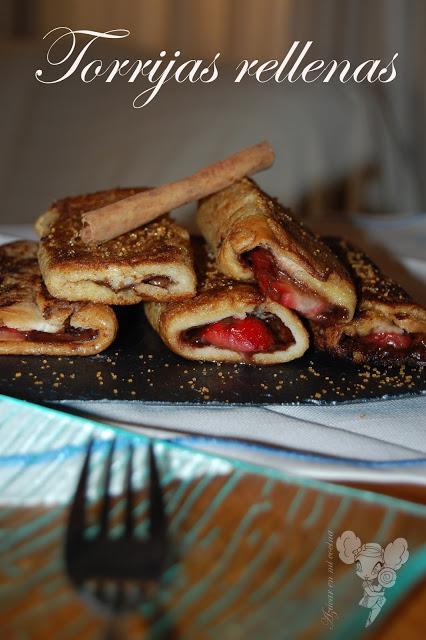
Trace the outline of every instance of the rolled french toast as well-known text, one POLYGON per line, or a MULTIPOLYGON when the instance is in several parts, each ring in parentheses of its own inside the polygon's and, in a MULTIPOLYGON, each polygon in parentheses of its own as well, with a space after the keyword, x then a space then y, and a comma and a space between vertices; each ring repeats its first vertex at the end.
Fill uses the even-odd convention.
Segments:
POLYGON ((205 243, 195 242, 195 262, 198 279, 197 295, 189 300, 170 303, 145 302, 145 313, 150 323, 170 349, 179 355, 190 360, 247 363, 258 365, 269 365, 287 362, 303 355, 309 344, 308 334, 300 319, 291 311, 271 300, 266 299, 255 285, 232 281, 217 270, 213 254, 209 256, 205 243))
POLYGON ((50 209, 36 221, 36 231, 41 239, 38 254, 41 272, 48 290, 55 297, 71 301, 87 301, 118 305, 126 305, 148 300, 176 300, 194 295, 196 283, 188 232, 177 224, 166 215, 144 226, 102 244, 88 246, 80 238, 82 213, 96 209, 139 192, 144 189, 113 189, 92 194, 67 198, 54 203, 50 209))
POLYGON ((199 205, 197 213, 198 226, 215 256, 219 270, 231 278, 241 281, 255 281, 266 296, 284 307, 292 309, 307 318, 324 324, 349 321, 353 315, 356 303, 355 291, 350 276, 330 249, 293 217, 287 209, 261 191, 254 181, 245 178, 225 189, 202 200, 199 205))
POLYGON ((71 303, 56 299, 49 294, 43 283, 37 260, 37 243, 28 241, 18 241, 0 246, 0 354, 29 355, 70 355, 74 356, 95 354, 107 348, 114 341, 118 328, 116 317, 112 309, 105 305, 89 303, 71 303))
POLYGON ((337 323, 326 327, 311 323, 315 346, 338 357, 345 358, 357 363, 378 363, 388 364, 397 363, 426 364, 426 309, 415 303, 403 288, 381 272, 378 266, 362 251, 354 247, 344 240, 337 238, 325 238, 324 240, 351 273, 357 288, 358 302, 355 314, 351 321, 343 325, 337 323))

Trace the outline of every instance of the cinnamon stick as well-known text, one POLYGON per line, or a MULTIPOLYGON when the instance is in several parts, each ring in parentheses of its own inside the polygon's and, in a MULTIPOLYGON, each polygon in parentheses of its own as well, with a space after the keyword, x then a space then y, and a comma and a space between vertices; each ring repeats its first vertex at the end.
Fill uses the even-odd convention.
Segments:
POLYGON ((101 208, 82 215, 83 226, 80 235, 84 243, 102 243, 150 222, 159 216, 177 207, 202 198, 227 187, 245 176, 252 175, 271 166, 275 157, 272 147, 268 142, 264 141, 234 154, 223 160, 208 166, 185 178, 153 189, 147 190, 101 208))

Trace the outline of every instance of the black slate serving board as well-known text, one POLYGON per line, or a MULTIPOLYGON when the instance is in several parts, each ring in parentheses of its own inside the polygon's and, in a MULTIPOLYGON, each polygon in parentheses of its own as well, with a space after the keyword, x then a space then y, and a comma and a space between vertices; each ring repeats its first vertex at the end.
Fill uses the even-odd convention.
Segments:
POLYGON ((170 352, 144 318, 143 307, 139 306, 117 309, 120 325, 118 340, 106 351, 93 357, 29 357, 1 356, 0 361, 0 393, 31 401, 47 403, 78 400, 114 401, 142 401, 148 403, 195 405, 327 404, 357 402, 406 396, 418 396, 426 393, 426 376, 424 371, 416 367, 400 366, 388 368, 369 366, 356 366, 309 350, 303 358, 287 364, 261 368, 244 365, 205 363, 187 361, 170 352))

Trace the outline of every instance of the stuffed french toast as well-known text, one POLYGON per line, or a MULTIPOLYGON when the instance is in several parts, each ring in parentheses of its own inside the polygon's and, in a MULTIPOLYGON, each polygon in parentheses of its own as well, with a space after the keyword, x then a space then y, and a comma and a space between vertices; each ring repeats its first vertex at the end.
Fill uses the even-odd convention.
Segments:
POLYGON ((197 223, 215 258, 219 270, 229 277, 239 281, 256 281, 263 294, 284 308, 292 309, 305 318, 323 324, 350 321, 354 313, 356 302, 354 286, 346 270, 329 248, 294 218, 287 209, 261 191, 254 181, 245 177, 231 186, 201 200, 197 213, 197 223))
POLYGON ((191 257, 189 233, 166 215, 150 223, 102 244, 88 245, 81 241, 82 214, 129 197, 146 189, 112 189, 91 194, 62 199, 53 204, 50 209, 37 220, 35 227, 40 239, 38 256, 41 270, 47 289, 55 297, 71 301, 88 301, 116 305, 127 305, 146 300, 176 300, 194 295, 196 282, 191 257))
POLYGON ((357 287, 358 301, 356 312, 352 320, 344 325, 336 323, 328 326, 322 326, 316 323, 310 323, 316 347, 338 357, 349 359, 356 363, 377 363, 390 364, 395 363, 426 364, 426 309, 413 301, 403 288, 383 273, 375 263, 368 258, 364 252, 339 238, 325 238, 324 240, 350 272, 357 287))
POLYGON ((118 326, 114 311, 106 305, 88 303, 70 303, 52 297, 45 288, 40 272, 37 259, 37 243, 28 241, 17 241, 0 246, 0 354, 29 355, 68 355, 79 356, 96 354, 109 346, 116 336, 118 326))
POLYGON ((268 300, 255 285, 233 281, 218 271, 213 255, 209 254, 205 244, 194 240, 195 263, 198 279, 197 295, 190 299, 173 303, 145 302, 145 313, 150 323, 170 349, 182 357, 192 360, 228 362, 241 362, 259 365, 269 365, 287 362, 303 355, 309 344, 307 331, 295 313, 272 300, 268 300))

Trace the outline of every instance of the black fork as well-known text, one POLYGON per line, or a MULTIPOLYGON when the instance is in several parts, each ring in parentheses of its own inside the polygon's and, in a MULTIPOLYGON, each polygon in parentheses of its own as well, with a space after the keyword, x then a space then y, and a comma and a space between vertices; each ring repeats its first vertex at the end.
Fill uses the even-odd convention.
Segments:
POLYGON ((133 456, 134 452, 133 445, 129 442, 127 466, 125 477, 125 498, 123 532, 119 537, 111 538, 108 533, 112 499, 110 491, 112 462, 116 443, 112 441, 107 454, 104 484, 102 494, 100 514, 98 520, 99 527, 95 536, 88 538, 86 534, 87 520, 86 496, 93 448, 93 439, 89 445, 70 511, 65 541, 65 563, 67 574, 75 589, 86 599, 111 615, 134 609, 155 593, 164 571, 168 549, 167 528, 162 491, 153 446, 149 444, 148 453, 149 475, 149 506, 148 511, 149 523, 148 534, 144 539, 136 535, 134 529, 134 491, 132 485, 133 456))

